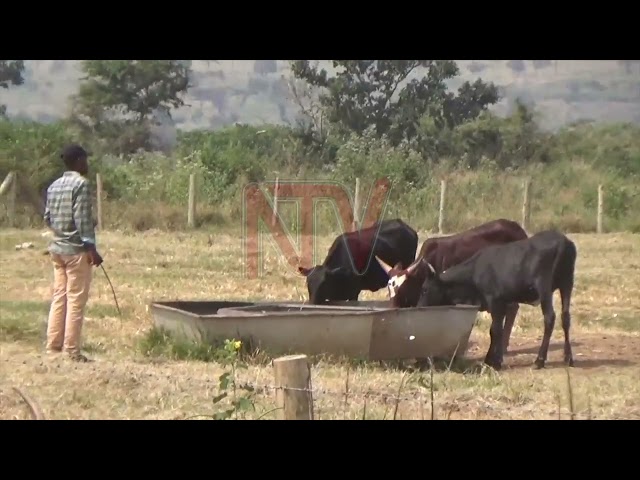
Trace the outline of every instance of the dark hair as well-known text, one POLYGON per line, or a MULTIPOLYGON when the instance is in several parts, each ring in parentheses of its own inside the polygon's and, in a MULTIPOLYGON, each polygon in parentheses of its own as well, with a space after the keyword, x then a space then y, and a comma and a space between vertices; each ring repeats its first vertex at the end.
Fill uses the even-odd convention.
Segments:
POLYGON ((81 146, 77 144, 72 144, 65 147, 62 152, 60 156, 63 160, 64 163, 67 168, 73 167, 76 161, 81 158, 85 158, 89 155, 87 151, 81 146))

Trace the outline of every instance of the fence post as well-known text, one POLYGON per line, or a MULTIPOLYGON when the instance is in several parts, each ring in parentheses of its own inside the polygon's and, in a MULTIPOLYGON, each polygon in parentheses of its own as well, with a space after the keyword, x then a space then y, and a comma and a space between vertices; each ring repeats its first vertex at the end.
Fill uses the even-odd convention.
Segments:
POLYGON ((289 420, 313 420, 313 398, 311 390, 311 372, 309 363, 306 355, 287 355, 273 360, 274 374, 275 378, 277 407, 279 407, 280 419, 289 420))
POLYGON ((279 176, 276 176, 274 191, 274 205, 272 217, 272 226, 275 226, 277 218, 278 206, 278 200, 279 180, 279 176))
POLYGON ((524 188, 523 198, 522 213, 522 226, 525 231, 527 231, 529 227, 530 217, 530 192, 531 180, 532 179, 528 178, 524 180, 523 188, 524 188))
POLYGON ((603 187, 600 183, 598 186, 598 197, 597 218, 597 233, 603 233, 603 187))
POLYGON ((188 214, 187 223, 190 228, 194 227, 195 221, 195 173, 191 173, 189 179, 189 186, 188 209, 188 214))
POLYGON ((446 188, 447 184, 446 180, 441 180, 441 187, 440 202, 439 213, 438 228, 439 234, 444 234, 444 218, 445 204, 446 188))
POLYGON ((9 226, 13 229, 16 225, 16 208, 18 188, 18 184, 17 173, 14 173, 10 186, 9 195, 8 212, 9 226))
POLYGON ((353 213, 352 230, 355 231, 359 228, 360 224, 359 216, 360 206, 360 179, 356 177, 355 184, 355 191, 354 202, 353 213))
POLYGON ((103 186, 101 176, 98 172, 96 175, 96 197, 97 219, 97 229, 102 231, 103 225, 103 207, 102 198, 103 186))
POLYGON ((6 192, 11 185, 16 174, 12 171, 10 171, 7 175, 4 180, 0 186, 0 198, 6 192))

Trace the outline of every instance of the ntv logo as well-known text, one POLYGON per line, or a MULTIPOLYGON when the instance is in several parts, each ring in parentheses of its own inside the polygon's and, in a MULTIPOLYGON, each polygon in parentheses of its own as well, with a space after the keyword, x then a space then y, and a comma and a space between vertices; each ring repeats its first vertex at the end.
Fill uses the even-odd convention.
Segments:
MULTIPOLYGON (((260 227, 260 223, 268 229, 271 236, 289 265, 294 268, 301 264, 312 265, 317 227, 316 218, 317 204, 322 201, 328 201, 332 203, 337 214, 341 233, 346 232, 346 227, 353 224, 354 217, 351 196, 345 185, 339 182, 294 180, 288 181, 262 182, 270 192, 277 192, 277 199, 295 200, 298 213, 298 223, 300 227, 301 247, 298 253, 290 234, 285 229, 281 218, 271 199, 267 196, 258 183, 250 183, 244 187, 242 200, 243 234, 243 272, 246 277, 254 279, 258 277, 259 267, 263 257, 260 227)), ((362 227, 372 225, 383 218, 390 192, 390 182, 386 177, 376 181, 365 205, 362 227)))

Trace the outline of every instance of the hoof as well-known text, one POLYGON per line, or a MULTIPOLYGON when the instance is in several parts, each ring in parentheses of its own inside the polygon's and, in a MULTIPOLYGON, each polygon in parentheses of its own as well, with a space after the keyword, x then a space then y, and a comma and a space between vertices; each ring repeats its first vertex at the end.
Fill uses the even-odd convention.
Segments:
POLYGON ((534 364, 536 369, 543 369, 545 366, 545 361, 540 359, 537 359, 534 364))
POLYGON ((502 369, 502 365, 501 363, 497 363, 485 360, 485 365, 486 365, 497 371, 503 370, 502 369))
POLYGON ((575 365, 574 359, 572 358, 565 358, 565 364, 569 366, 570 367, 574 367, 575 365))

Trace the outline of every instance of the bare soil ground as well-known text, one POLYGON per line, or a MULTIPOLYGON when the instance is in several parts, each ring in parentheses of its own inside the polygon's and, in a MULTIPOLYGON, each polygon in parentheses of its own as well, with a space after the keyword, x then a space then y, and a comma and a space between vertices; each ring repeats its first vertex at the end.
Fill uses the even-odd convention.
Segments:
MULTIPOLYGON (((216 362, 180 359, 165 353, 146 355, 140 345, 148 345, 152 320, 146 308, 150 300, 197 299, 301 300, 307 297, 304 282, 279 256, 276 250, 267 246, 264 257, 265 275, 253 281, 242 276, 242 243, 239 236, 206 232, 171 234, 151 231, 137 236, 106 232, 99 237, 107 270, 115 286, 124 317, 119 319, 108 284, 99 269, 95 273, 84 332, 86 350, 94 362, 79 365, 62 358, 46 358, 42 351, 43 329, 48 307, 52 275, 48 257, 40 255, 47 242, 38 231, 11 230, 0 232, 0 419, 29 418, 28 408, 12 387, 20 387, 38 403, 47 418, 74 419, 182 419, 212 414, 224 407, 211 401, 219 393, 218 378, 225 368, 216 362), (32 241, 37 248, 15 251, 15 244, 32 241)), ((572 417, 602 419, 640 418, 640 236, 629 234, 569 235, 578 245, 577 281, 573 302, 572 343, 577 364, 568 377, 562 362, 563 333, 558 323, 554 332, 547 368, 541 371, 531 368, 542 336, 542 318, 538 307, 521 307, 512 336, 511 351, 505 358, 505 369, 498 373, 469 364, 434 373, 433 394, 418 381, 430 382, 430 372, 342 360, 316 359, 312 371, 315 419, 424 419, 434 418, 469 419, 552 419, 572 417), (569 380, 572 390, 573 408, 569 399, 569 380)), ((246 370, 238 370, 238 381, 256 386, 255 409, 239 414, 239 418, 276 419, 272 369, 265 358, 253 358, 246 370)), ((488 346, 488 315, 480 314, 468 353, 471 360, 481 361, 488 346)), ((361 299, 384 299, 385 291, 363 294, 361 299)), ((332 239, 328 237, 318 242, 321 258, 332 239)))

